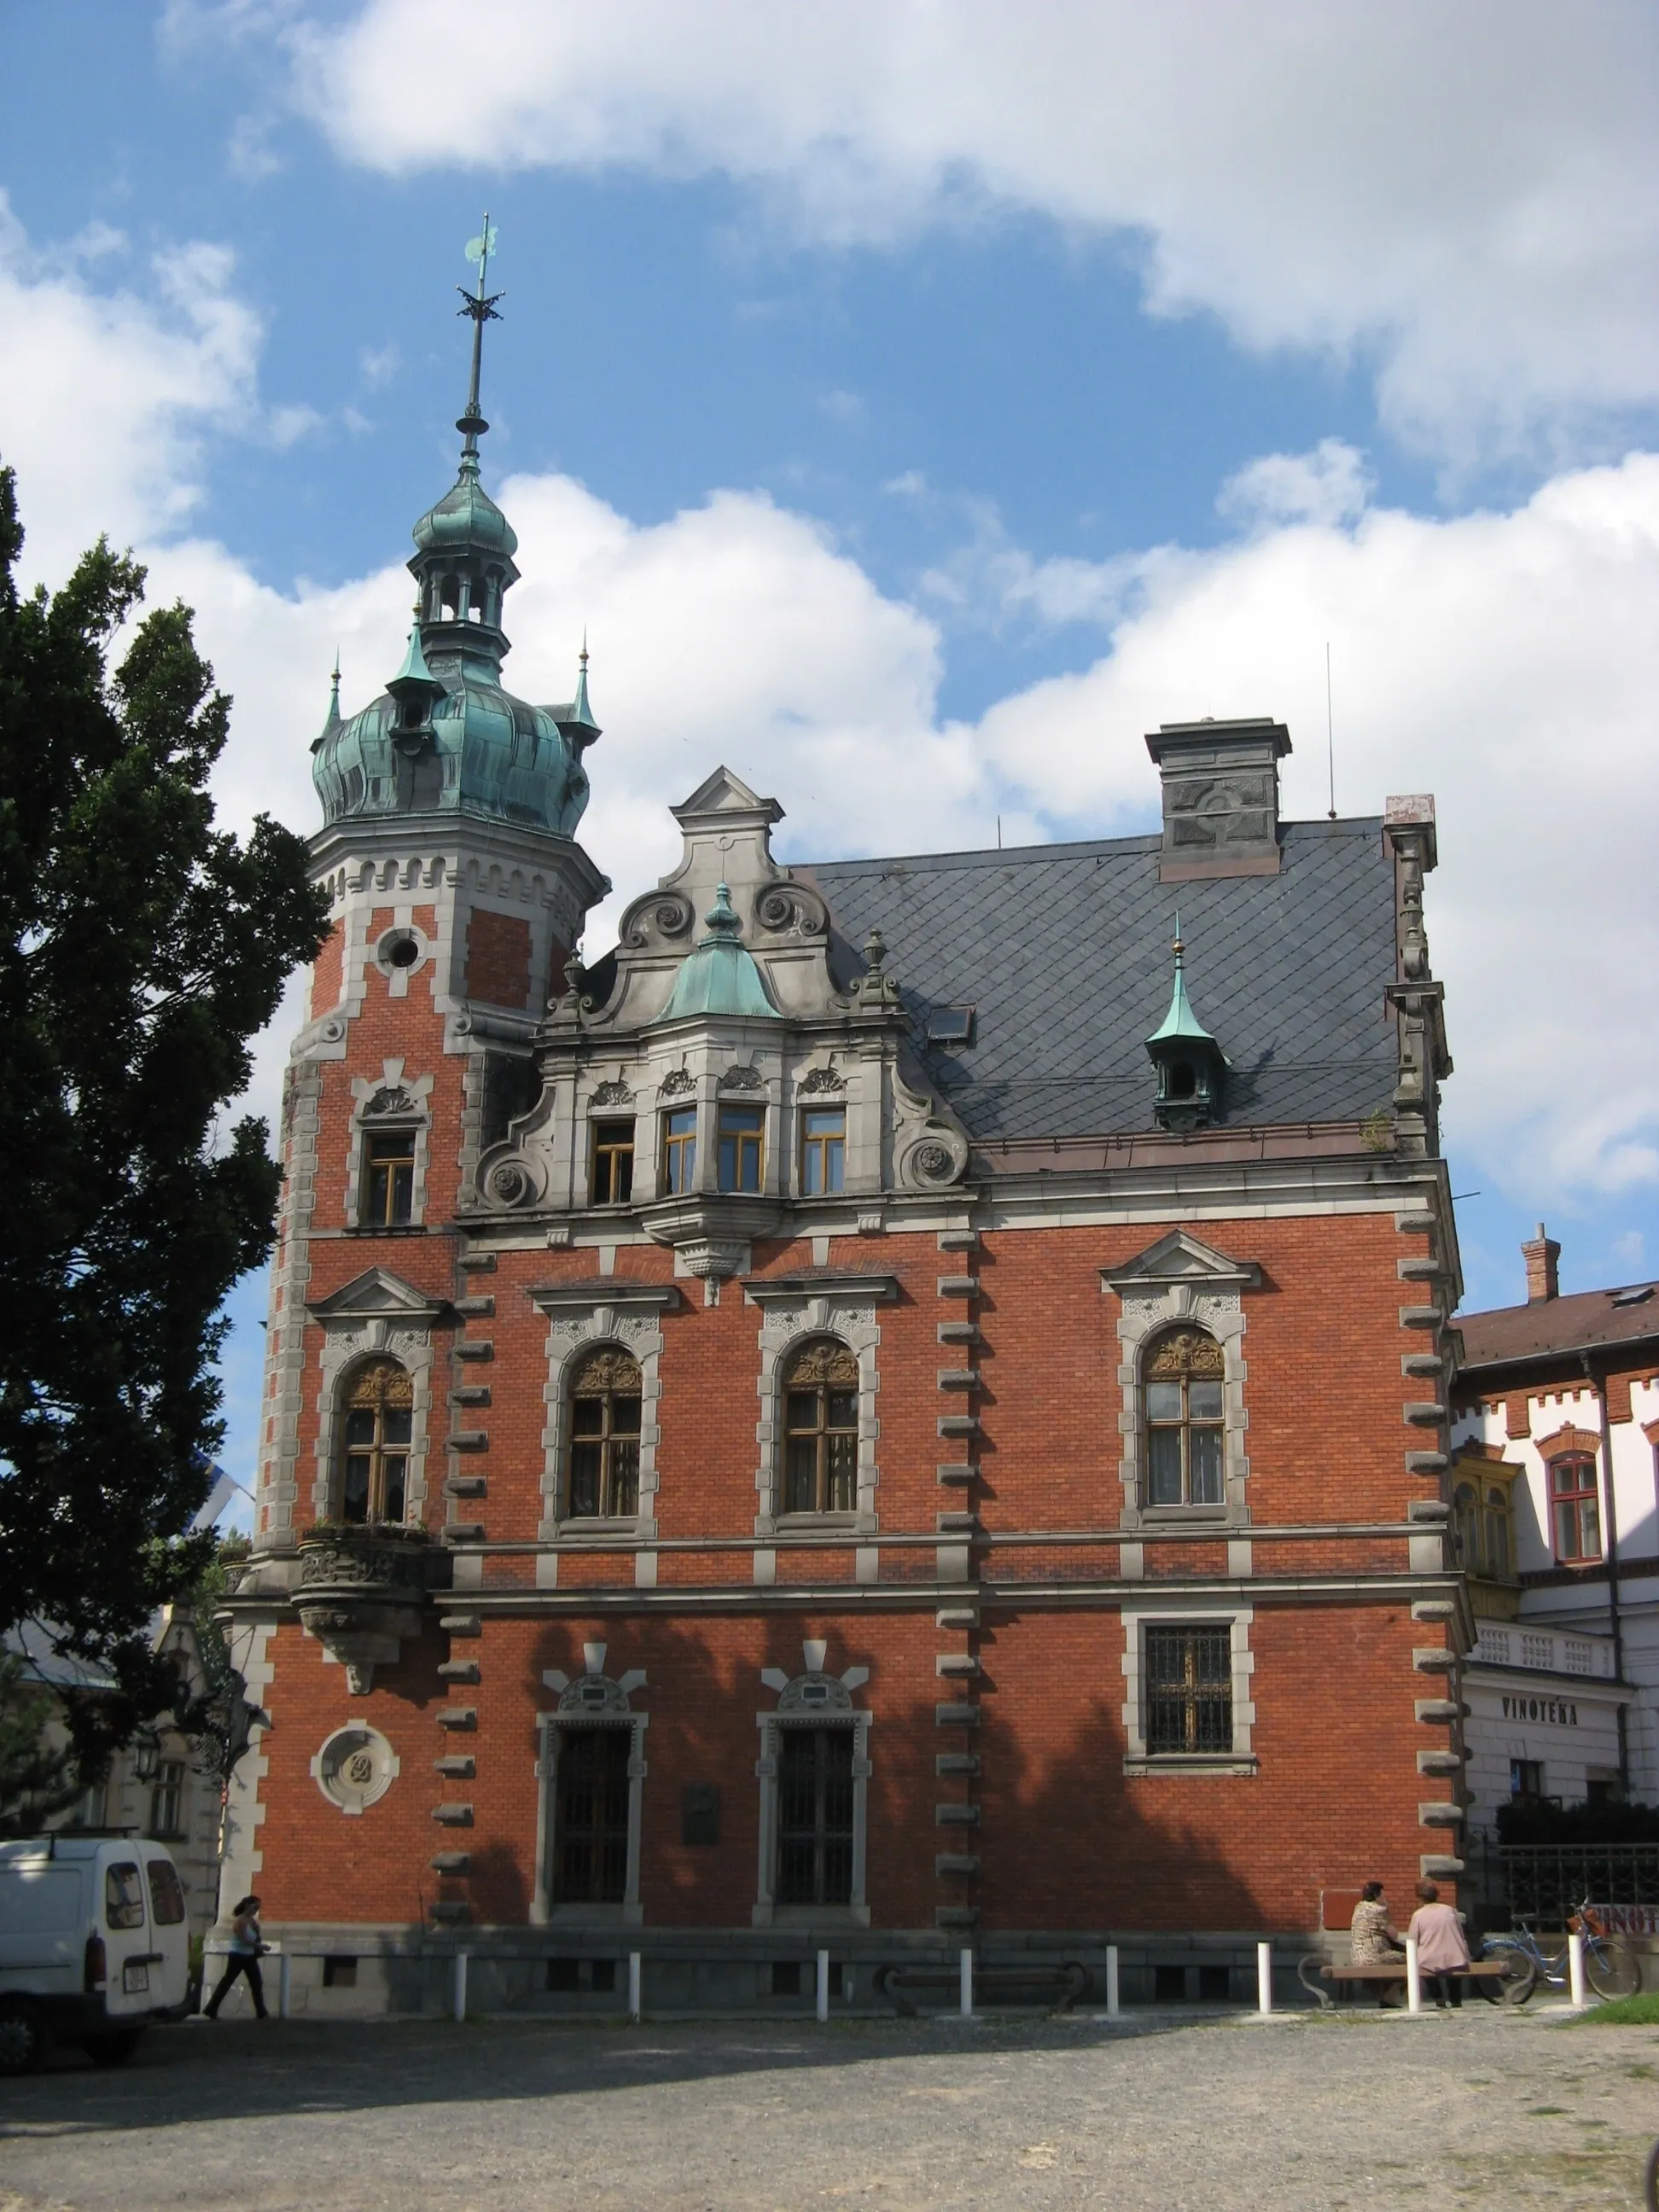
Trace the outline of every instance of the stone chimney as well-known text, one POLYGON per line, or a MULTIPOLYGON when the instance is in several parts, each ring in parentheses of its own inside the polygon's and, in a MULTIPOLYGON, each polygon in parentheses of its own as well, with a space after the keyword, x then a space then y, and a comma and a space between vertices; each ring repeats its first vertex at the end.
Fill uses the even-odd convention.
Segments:
POLYGON ((1559 1260, 1561 1248, 1559 1242, 1547 1237, 1544 1223, 1539 1223, 1535 1239, 1523 1243, 1521 1249, 1526 1268, 1528 1303, 1547 1302, 1559 1297, 1559 1260))
POLYGON ((1279 868, 1277 762, 1291 749, 1287 729, 1267 717, 1165 725, 1146 736, 1146 744, 1160 772, 1163 788, 1164 841, 1159 857, 1159 881, 1167 882, 1277 873, 1279 868))

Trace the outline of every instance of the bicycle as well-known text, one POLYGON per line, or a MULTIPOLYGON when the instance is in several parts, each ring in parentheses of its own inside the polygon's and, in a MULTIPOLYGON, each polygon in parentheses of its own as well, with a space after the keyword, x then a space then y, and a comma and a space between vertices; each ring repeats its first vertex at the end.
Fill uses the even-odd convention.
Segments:
MULTIPOLYGON (((1504 1963, 1507 1972, 1494 1990, 1483 1990, 1493 2001, 1511 2007, 1525 2003, 1540 1980, 1552 1987, 1566 1988, 1570 1983, 1569 1951, 1565 1943, 1559 1951, 1546 1952, 1524 1917, 1512 1934, 1488 1938, 1482 1947, 1482 1957, 1504 1963)), ((1633 1995, 1640 1986, 1640 1966, 1627 1944, 1609 1936, 1587 1899, 1568 1919, 1569 1932, 1583 1934, 1585 1981, 1600 1998, 1611 1999, 1633 1995)))

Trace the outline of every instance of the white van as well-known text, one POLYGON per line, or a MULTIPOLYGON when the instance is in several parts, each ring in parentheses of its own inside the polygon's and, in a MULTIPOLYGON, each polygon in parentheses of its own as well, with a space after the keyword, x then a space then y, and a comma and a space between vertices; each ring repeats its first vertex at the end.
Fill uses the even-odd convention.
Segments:
POLYGON ((188 2007, 189 1961, 185 1900, 178 1870, 165 1844, 149 1839, 58 1834, 0 1843, 0 2075, 21 2073, 40 2063, 53 2041, 79 2042, 95 2063, 115 2063, 131 2056, 146 2025, 156 2019, 182 2019, 188 2007))

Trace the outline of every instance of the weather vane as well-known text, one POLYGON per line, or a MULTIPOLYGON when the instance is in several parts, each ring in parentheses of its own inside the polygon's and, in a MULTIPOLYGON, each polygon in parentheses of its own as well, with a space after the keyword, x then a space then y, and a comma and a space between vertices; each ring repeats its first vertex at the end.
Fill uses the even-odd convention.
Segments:
POLYGON ((465 434, 464 456, 477 457, 477 438, 489 428, 479 408, 483 331, 485 321, 500 319, 495 310, 505 293, 488 294, 486 285, 488 264, 497 242, 497 234, 486 210, 480 234, 467 244, 466 258, 477 265, 477 291, 457 287, 464 303, 459 313, 474 321, 471 384, 465 412, 455 426, 465 434))

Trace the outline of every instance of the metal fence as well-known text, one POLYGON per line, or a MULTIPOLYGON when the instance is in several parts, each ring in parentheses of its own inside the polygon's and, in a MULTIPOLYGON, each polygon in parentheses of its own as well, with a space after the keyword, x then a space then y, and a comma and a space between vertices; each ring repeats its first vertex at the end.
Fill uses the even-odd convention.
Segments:
POLYGON ((1492 1854, 1510 1915, 1534 1919, 1547 1928, 1560 1929, 1582 1899, 1613 1905, 1659 1907, 1659 1844, 1501 1846, 1492 1854))

